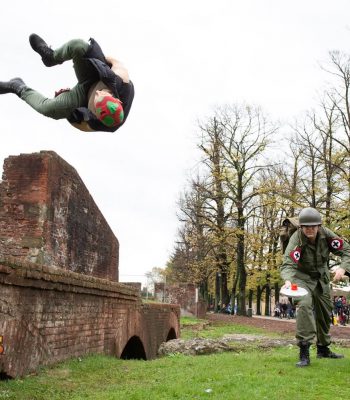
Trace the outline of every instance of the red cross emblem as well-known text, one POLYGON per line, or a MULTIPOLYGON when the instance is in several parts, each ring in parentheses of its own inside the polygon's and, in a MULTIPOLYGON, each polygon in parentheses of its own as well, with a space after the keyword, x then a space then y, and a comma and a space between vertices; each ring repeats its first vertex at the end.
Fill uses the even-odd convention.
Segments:
POLYGON ((301 249, 302 248, 298 247, 296 248, 289 253, 291 254, 289 254, 292 260, 293 260, 297 265, 301 257, 301 249))

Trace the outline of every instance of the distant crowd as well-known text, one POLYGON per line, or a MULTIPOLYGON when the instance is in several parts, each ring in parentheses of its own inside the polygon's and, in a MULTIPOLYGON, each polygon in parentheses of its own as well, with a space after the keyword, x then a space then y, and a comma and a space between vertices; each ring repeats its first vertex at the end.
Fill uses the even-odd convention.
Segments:
MULTIPOLYGON (((333 325, 340 325, 344 326, 349 323, 350 319, 350 305, 347 300, 345 296, 333 296, 333 308, 331 317, 333 325)), ((290 319, 296 317, 296 307, 288 300, 283 300, 280 302, 276 302, 274 310, 274 317, 279 318, 285 318, 290 319)))
MULTIPOLYGON (((331 319, 333 325, 340 325, 344 326, 349 323, 350 317, 350 305, 347 300, 345 296, 333 296, 333 308, 332 312, 331 319)), ((296 307, 290 299, 286 298, 282 298, 281 301, 277 301, 273 310, 272 315, 277 318, 284 319, 282 318, 289 319, 296 318, 297 311, 296 307)), ((227 314, 237 314, 237 307, 236 305, 233 311, 230 303, 222 306, 219 303, 218 307, 217 312, 227 314)), ((215 312, 213 303, 208 306, 208 311, 215 312)))
POLYGON ((276 302, 274 310, 274 317, 279 318, 285 318, 289 319, 297 317, 296 316, 296 309, 295 305, 291 303, 292 302, 287 299, 280 302, 276 302))
POLYGON ((345 296, 334 296, 333 299, 332 323, 334 325, 340 325, 344 326, 349 323, 349 315, 350 305, 347 301, 347 300, 345 296))

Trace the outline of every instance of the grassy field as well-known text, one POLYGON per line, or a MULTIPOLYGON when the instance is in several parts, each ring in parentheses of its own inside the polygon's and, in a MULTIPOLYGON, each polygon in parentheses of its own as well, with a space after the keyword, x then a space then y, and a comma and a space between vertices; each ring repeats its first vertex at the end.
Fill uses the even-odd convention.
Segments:
MULTIPOLYGON (((0 399, 33 400, 79 400, 105 400, 120 399, 124 400, 210 399, 270 399, 314 400, 349 399, 350 349, 335 349, 345 354, 346 358, 339 360, 315 359, 315 349, 311 349, 312 357, 312 365, 307 368, 295 368, 298 348, 290 346, 282 348, 263 351, 254 349, 237 353, 225 353, 206 356, 185 356, 176 354, 150 361, 124 360, 103 356, 91 356, 66 362, 52 368, 43 369, 36 375, 21 379, 0 382, 0 399)), ((211 327, 200 332, 185 328, 198 321, 184 319, 183 336, 188 338, 204 334, 208 337, 217 337, 225 333, 262 333, 262 331, 235 325, 227 325, 216 328, 211 327)))

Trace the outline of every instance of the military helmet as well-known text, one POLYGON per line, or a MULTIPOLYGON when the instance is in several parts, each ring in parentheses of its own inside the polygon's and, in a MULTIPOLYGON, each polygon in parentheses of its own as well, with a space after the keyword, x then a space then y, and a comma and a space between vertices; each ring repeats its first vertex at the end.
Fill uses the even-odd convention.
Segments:
POLYGON ((306 207, 301 210, 299 214, 299 225, 310 226, 321 225, 322 221, 320 213, 314 208, 310 207, 306 207))

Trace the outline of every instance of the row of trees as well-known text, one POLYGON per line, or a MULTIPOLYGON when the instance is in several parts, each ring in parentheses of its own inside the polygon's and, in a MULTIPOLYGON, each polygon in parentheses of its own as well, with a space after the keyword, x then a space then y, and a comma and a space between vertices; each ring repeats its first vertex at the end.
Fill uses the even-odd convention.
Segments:
MULTIPOLYGON (((260 108, 247 105, 228 105, 217 108, 211 117, 199 124, 200 135, 198 146, 201 156, 196 172, 190 179, 179 201, 179 216, 180 225, 177 242, 166 269, 167 282, 191 282, 199 285, 203 298, 213 297, 216 305, 237 301, 239 315, 247 315, 246 302, 251 307, 252 297, 256 295, 258 314, 263 291, 268 300, 272 289, 278 295, 280 282, 279 269, 282 257, 279 245, 279 229, 281 221, 287 216, 295 216, 303 206, 316 207, 324 216, 324 223, 344 236, 350 238, 349 212, 350 198, 350 61, 349 56, 338 52, 331 52, 329 74, 335 77, 333 86, 324 92, 319 109, 311 111, 289 128, 288 137, 279 144, 277 138, 282 128, 269 120, 260 108)), ((265 314, 269 314, 269 301, 266 302, 265 314)))

